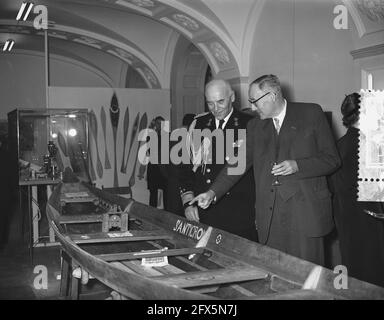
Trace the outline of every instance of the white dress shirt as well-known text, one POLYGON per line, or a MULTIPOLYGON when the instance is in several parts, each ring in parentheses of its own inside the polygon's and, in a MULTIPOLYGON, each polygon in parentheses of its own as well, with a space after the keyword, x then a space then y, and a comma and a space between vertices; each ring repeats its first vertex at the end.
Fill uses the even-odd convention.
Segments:
MULTIPOLYGON (((233 108, 232 108, 229 114, 223 119, 224 121, 222 128, 223 129, 225 128, 226 124, 228 121, 230 117, 233 112, 233 108)), ((216 129, 219 128, 219 121, 221 121, 215 118, 216 129)))
POLYGON ((273 118, 273 123, 275 127, 276 130, 276 126, 275 119, 277 119, 279 124, 280 128, 281 129, 286 113, 287 106, 287 102, 284 98, 284 105, 282 110, 278 116, 274 117, 273 118))

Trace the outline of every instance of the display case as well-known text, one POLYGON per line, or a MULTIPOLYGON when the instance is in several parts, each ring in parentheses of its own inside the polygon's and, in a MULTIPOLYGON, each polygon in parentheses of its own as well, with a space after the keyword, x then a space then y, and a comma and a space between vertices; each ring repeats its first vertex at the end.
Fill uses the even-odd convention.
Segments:
POLYGON ((33 261, 33 248, 42 245, 55 245, 54 231, 49 227, 45 215, 46 203, 55 185, 59 183, 65 171, 71 171, 84 181, 90 181, 88 171, 88 109, 17 109, 8 113, 9 159, 10 170, 13 172, 11 180, 11 189, 14 193, 14 197, 18 200, 19 210, 16 210, 12 218, 11 231, 15 240, 25 239, 26 234, 24 230, 28 222, 28 233, 31 261, 33 261))
POLYGON ((8 121, 11 162, 16 165, 13 169, 19 181, 23 181, 35 179, 60 179, 64 170, 71 170, 78 176, 88 180, 88 113, 87 109, 16 109, 8 114, 8 121))

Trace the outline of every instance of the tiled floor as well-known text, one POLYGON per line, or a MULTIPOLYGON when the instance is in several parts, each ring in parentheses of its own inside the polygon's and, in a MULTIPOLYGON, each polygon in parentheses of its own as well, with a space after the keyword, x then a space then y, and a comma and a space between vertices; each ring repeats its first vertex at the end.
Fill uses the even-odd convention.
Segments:
POLYGON ((60 273, 60 251, 59 247, 43 247, 34 249, 34 260, 32 265, 31 262, 28 248, 24 246, 14 245, 7 247, 0 252, 0 299, 57 299, 59 296, 60 281, 56 278, 60 273), (43 283, 45 269, 47 277, 46 288, 43 285, 43 283))
MULTIPOLYGON (((64 299, 59 296, 60 284, 59 276, 60 274, 60 247, 39 247, 34 249, 34 260, 32 265, 28 248, 23 246, 10 246, 0 251, 0 300, 49 300, 64 299), (45 269, 47 277, 46 288, 42 286, 45 269)), ((80 294, 79 299, 84 300, 97 299, 105 299, 110 297, 111 290, 95 279, 84 286, 80 286, 80 294)))

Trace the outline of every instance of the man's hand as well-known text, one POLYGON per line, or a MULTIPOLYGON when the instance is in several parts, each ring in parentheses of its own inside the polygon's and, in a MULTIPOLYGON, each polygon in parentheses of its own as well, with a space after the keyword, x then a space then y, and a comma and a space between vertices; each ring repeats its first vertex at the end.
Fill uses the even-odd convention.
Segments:
POLYGON ((198 206, 204 209, 208 208, 214 199, 215 198, 215 194, 214 191, 210 190, 209 190, 205 193, 200 194, 197 196, 192 200, 188 203, 192 205, 193 203, 198 202, 198 206))
POLYGON ((271 173, 276 176, 283 175, 289 175, 298 172, 298 166, 296 161, 294 160, 286 160, 274 166, 273 167, 271 173))
POLYGON ((184 213, 187 219, 192 221, 196 221, 199 222, 199 218, 198 209, 197 207, 190 205, 192 206, 190 206, 186 208, 184 213))

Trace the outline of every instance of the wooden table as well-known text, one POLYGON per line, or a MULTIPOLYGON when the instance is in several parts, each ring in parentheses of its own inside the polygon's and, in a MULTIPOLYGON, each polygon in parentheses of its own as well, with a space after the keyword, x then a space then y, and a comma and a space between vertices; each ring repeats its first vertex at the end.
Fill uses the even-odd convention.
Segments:
POLYGON ((29 245, 31 262, 33 265, 33 248, 35 247, 53 245, 59 245, 55 240, 54 233, 51 227, 49 227, 49 242, 40 242, 39 231, 39 214, 40 208, 39 210, 38 194, 37 190, 38 186, 46 186, 47 198, 48 200, 55 185, 59 184, 62 181, 58 179, 53 180, 51 179, 32 179, 30 180, 20 180, 19 183, 20 210, 22 210, 21 201, 21 193, 23 188, 27 188, 27 198, 28 203, 27 207, 29 223, 29 245))

